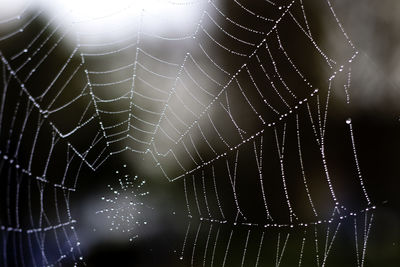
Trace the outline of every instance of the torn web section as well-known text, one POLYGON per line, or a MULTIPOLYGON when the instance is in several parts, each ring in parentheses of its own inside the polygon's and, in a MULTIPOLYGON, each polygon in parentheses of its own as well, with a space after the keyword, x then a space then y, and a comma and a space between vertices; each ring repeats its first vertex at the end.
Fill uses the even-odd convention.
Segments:
MULTIPOLYGON (((47 20, 43 19, 44 15, 42 9, 35 12, 25 12, 17 25, 25 30, 12 35, 6 33, 13 30, 13 26, 6 28, 2 42, 2 61, 6 70, 11 75, 3 75, 4 81, 10 78, 15 79, 19 94, 28 96, 32 109, 37 109, 53 128, 59 137, 69 139, 75 149, 79 148, 80 153, 89 153, 95 151, 100 154, 98 163, 103 160, 101 151, 105 144, 100 138, 94 137, 96 133, 94 122, 97 120, 94 107, 90 95, 82 65, 79 59, 79 50, 67 42, 67 38, 74 36, 70 27, 62 27, 54 18, 57 14, 47 20), (94 131, 87 136, 91 143, 81 138, 76 138, 79 131, 87 133, 88 128, 94 131)), ((7 22, 4 26, 10 26, 7 22)))
POLYGON ((1 210, 2 260, 3 265, 49 265, 64 262, 77 262, 83 259, 79 248, 80 244, 75 231, 76 220, 71 213, 69 205, 71 196, 76 190, 77 180, 81 170, 87 168, 93 170, 103 160, 101 151, 104 145, 93 130, 89 135, 87 129, 92 127, 91 123, 94 119, 91 105, 87 98, 86 86, 81 83, 80 66, 74 59, 76 49, 67 49, 62 44, 65 32, 57 36, 50 27, 51 22, 43 25, 36 14, 28 14, 23 27, 30 30, 27 36, 16 34, 2 40, 1 61, 1 105, 0 110, 1 136, 1 180, 8 185, 2 188, 1 210), (8 46, 12 42, 19 45, 8 46))
POLYGON ((3 89, 3 97, 6 96, 6 104, 2 106, 2 123, 1 166, 2 171, 1 180, 8 185, 2 188, 1 213, 2 262, 5 266, 12 265, 46 265, 69 260, 78 261, 81 256, 78 239, 74 227, 76 221, 71 215, 69 206, 70 196, 76 189, 77 178, 84 162, 74 151, 71 145, 60 137, 49 123, 32 103, 24 93, 19 97, 12 94, 19 88, 14 79, 10 79, 9 83, 3 89))

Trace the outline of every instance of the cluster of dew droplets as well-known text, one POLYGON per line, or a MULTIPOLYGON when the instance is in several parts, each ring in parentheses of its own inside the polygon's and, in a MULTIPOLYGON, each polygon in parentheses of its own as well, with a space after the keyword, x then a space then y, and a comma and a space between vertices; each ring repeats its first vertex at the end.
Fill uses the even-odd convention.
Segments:
MULTIPOLYGON (((109 231, 114 232, 126 233, 129 237, 129 242, 138 237, 136 230, 138 227, 149 224, 143 217, 142 212, 144 208, 148 208, 143 201, 143 197, 149 195, 149 191, 144 191, 143 188, 147 181, 142 180, 136 175, 132 178, 129 174, 124 174, 122 178, 118 178, 118 185, 114 187, 109 184, 107 186, 111 194, 107 197, 102 195, 101 200, 106 203, 106 207, 96 212, 96 214, 101 214, 105 216, 110 223, 109 231)), ((121 176, 120 171, 116 170, 115 173, 117 176, 121 176)), ((122 166, 126 169, 126 164, 122 166)))

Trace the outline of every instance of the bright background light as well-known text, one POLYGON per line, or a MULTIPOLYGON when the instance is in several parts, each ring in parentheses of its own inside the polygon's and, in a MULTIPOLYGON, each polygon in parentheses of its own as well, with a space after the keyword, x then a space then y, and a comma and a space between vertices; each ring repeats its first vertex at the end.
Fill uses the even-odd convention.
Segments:
POLYGON ((184 32, 193 29, 194 21, 198 21, 200 13, 199 5, 186 5, 174 4, 166 0, 68 0, 38 0, 39 8, 44 9, 50 18, 57 14, 62 14, 56 18, 66 27, 72 26, 78 32, 97 34, 102 38, 107 39, 113 39, 118 38, 125 33, 130 32, 138 27, 140 20, 145 21, 143 30, 148 30, 160 32, 184 32))
POLYGON ((72 27, 74 31, 94 34, 98 34, 100 39, 109 40, 119 38, 125 33, 130 32, 138 26, 140 19, 144 20, 146 27, 142 29, 160 33, 173 33, 177 34, 192 31, 199 19, 202 9, 202 1, 186 4, 187 0, 177 0, 173 2, 166 0, 0 0, 0 22, 18 20, 20 15, 27 11, 35 12, 38 10, 43 10, 48 19, 56 18, 62 27, 68 28, 72 27))
POLYGON ((3 22, 14 18, 18 18, 24 11, 29 5, 31 1, 27 0, 0 0, 0 22, 3 22))

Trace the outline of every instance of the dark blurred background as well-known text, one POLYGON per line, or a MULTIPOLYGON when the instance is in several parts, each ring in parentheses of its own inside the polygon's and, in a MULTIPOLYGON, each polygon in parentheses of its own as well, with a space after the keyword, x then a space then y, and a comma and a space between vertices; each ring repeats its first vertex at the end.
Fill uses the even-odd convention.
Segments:
MULTIPOLYGON (((320 237, 319 257, 323 258, 327 225, 263 228, 267 223, 290 224, 276 147, 274 132, 267 128, 264 140, 264 185, 274 223, 266 217, 259 182, 252 141, 240 149, 236 189, 240 204, 247 218, 238 217, 224 159, 214 163, 218 191, 227 224, 221 224, 200 220, 206 213, 202 191, 205 176, 213 219, 219 219, 210 166, 204 167, 170 183, 151 155, 130 151, 145 149, 143 145, 128 139, 114 143, 112 138, 102 138, 104 131, 97 117, 105 125, 113 125, 126 120, 126 114, 104 113, 91 118, 100 107, 93 104, 92 91, 100 98, 114 99, 125 92, 124 84, 114 83, 134 74, 169 93, 174 81, 165 81, 140 67, 99 77, 92 73, 87 76, 84 70, 99 72, 134 63, 137 46, 155 57, 178 65, 173 67, 150 58, 141 52, 138 61, 154 72, 175 77, 187 51, 223 85, 229 80, 200 50, 208 51, 210 58, 233 75, 246 60, 220 48, 215 42, 247 55, 255 49, 228 37, 209 18, 214 18, 223 29, 242 40, 261 43, 264 35, 246 31, 232 24, 226 17, 253 29, 267 33, 274 25, 259 17, 277 18, 290 5, 291 13, 284 16, 276 32, 289 55, 314 88, 318 88, 323 113, 328 92, 328 78, 333 73, 305 33, 293 21, 291 16, 301 21, 303 4, 313 39, 325 54, 337 62, 335 66, 346 65, 332 84, 326 127, 326 157, 336 194, 346 208, 343 212, 356 212, 360 256, 364 234, 373 215, 365 256, 364 266, 397 266, 400 261, 399 167, 400 135, 400 76, 399 21, 400 3, 394 0, 372 1, 331 1, 336 15, 356 49, 351 49, 326 1, 268 1, 240 1, 241 5, 228 0, 209 3, 187 2, 188 10, 175 2, 170 10, 182 8, 179 12, 152 9, 151 4, 126 15, 124 8, 113 10, 102 22, 104 26, 120 13, 130 18, 112 26, 93 30, 97 20, 76 23, 69 29, 58 19, 65 10, 47 9, 42 4, 26 10, 16 8, 13 14, 6 14, 0 25, 1 90, 0 174, 1 266, 83 265, 94 266, 198 266, 211 265, 211 249, 218 228, 219 240, 213 260, 215 266, 240 266, 244 250, 248 252, 243 266, 255 266, 261 235, 264 239, 258 266, 276 266, 277 249, 279 254, 286 237, 290 233, 282 259, 281 266, 298 265, 302 238, 306 236, 302 266, 315 266, 315 230, 320 237), (133 230, 139 236, 131 242, 125 234, 109 232, 109 220, 95 212, 104 208, 101 198, 109 193, 107 185, 117 188, 119 178, 137 175, 147 183, 142 189, 151 193, 140 199, 151 209, 143 209, 139 219, 149 222, 133 230), (351 118, 359 165, 371 204, 367 203, 360 187, 347 118, 351 118), (88 88, 88 76, 93 84, 112 84, 99 88, 88 88), (200 26, 195 39, 190 36, 200 20, 200 26), (346 83, 351 66, 351 83, 349 88, 343 88, 346 83), (189 213, 185 197, 184 182, 188 188, 189 213), (359 51, 353 63, 347 64, 354 51, 359 51), (201 215, 196 213, 196 197, 200 202, 201 215), (117 51, 132 44, 121 52, 103 55, 104 51, 117 51), (257 226, 234 225, 234 222, 258 224, 257 226), (230 253, 224 261, 228 239, 230 253), (23 236, 28 229, 41 229, 23 236), (7 20, 16 14, 22 18, 7 20), (189 34, 190 38, 172 38, 189 34), (364 210, 375 206, 373 212, 364 210), (140 42, 134 36, 140 33, 140 42)), ((331 199, 314 134, 310 126, 307 110, 304 105, 298 111, 305 168, 313 201, 322 219, 329 219, 335 204, 331 199)), ((285 154, 285 171, 291 203, 300 222, 315 222, 306 196, 299 167, 295 115, 287 117, 287 130, 285 154)), ((329 231, 330 239, 340 220, 341 226, 326 262, 327 266, 357 266, 354 238, 354 218, 341 220, 336 218, 329 231)), ((280 52, 276 34, 273 30, 267 37, 267 43, 285 81, 302 100, 311 92, 299 79, 280 52)), ((233 117, 247 130, 248 137, 263 128, 243 99, 238 86, 232 85, 229 89, 233 117)), ((243 70, 237 79, 256 109, 269 121, 278 121, 278 117, 265 107, 252 88, 252 83, 243 70)), ((188 123, 194 121, 184 104, 198 114, 203 110, 177 85, 177 95, 181 97, 183 104, 173 97, 169 105, 188 123)), ((172 148, 188 170, 196 168, 182 148, 174 146, 161 132, 154 134, 154 143, 162 154, 172 148)), ((209 110, 225 139, 234 144, 239 143, 236 130, 216 107, 209 110)), ((112 112, 128 107, 131 114, 156 124, 158 118, 131 107, 128 102, 105 104, 100 108, 112 112)), ((219 143, 219 139, 209 124, 204 127, 210 143, 217 147, 219 153, 226 153, 232 169, 236 155, 219 143)), ((203 87, 216 94, 221 88, 211 82, 192 64, 185 67, 203 87)), ((177 177, 183 172, 173 160, 157 157, 169 178, 177 177)), ((258 54, 272 80, 279 85, 279 79, 265 49, 258 54)), ((259 68, 252 76, 266 97, 273 94, 259 68)), ((163 104, 149 104, 138 96, 133 103, 161 113, 163 104)), ((204 158, 210 160, 215 155, 205 145, 197 147, 204 158)), ((270 103, 280 111, 287 109, 280 99, 271 97, 270 103)), ((313 115, 317 118, 317 99, 310 97, 309 102, 313 115)), ((152 136, 133 131, 131 136, 148 141, 152 136)), ((258 67, 257 61, 248 60, 248 68, 252 71, 258 67)), ((151 91, 142 83, 137 83, 138 92, 151 91)), ((282 137, 283 123, 277 122, 278 137, 282 137)), ((108 134, 118 136, 119 128, 112 128, 108 134)), ((167 135, 174 133, 162 120, 167 135)), ((196 145, 202 137, 193 134, 196 145)), ((224 94, 218 99, 226 106, 224 94)), ((208 104, 206 97, 196 96, 208 104)))

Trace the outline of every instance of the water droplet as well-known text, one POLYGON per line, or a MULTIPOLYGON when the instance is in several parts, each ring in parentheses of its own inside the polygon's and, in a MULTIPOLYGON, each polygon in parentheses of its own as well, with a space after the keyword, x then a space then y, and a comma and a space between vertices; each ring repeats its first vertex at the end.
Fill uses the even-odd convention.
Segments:
POLYGON ((351 118, 349 118, 346 120, 346 124, 351 124, 351 118))

